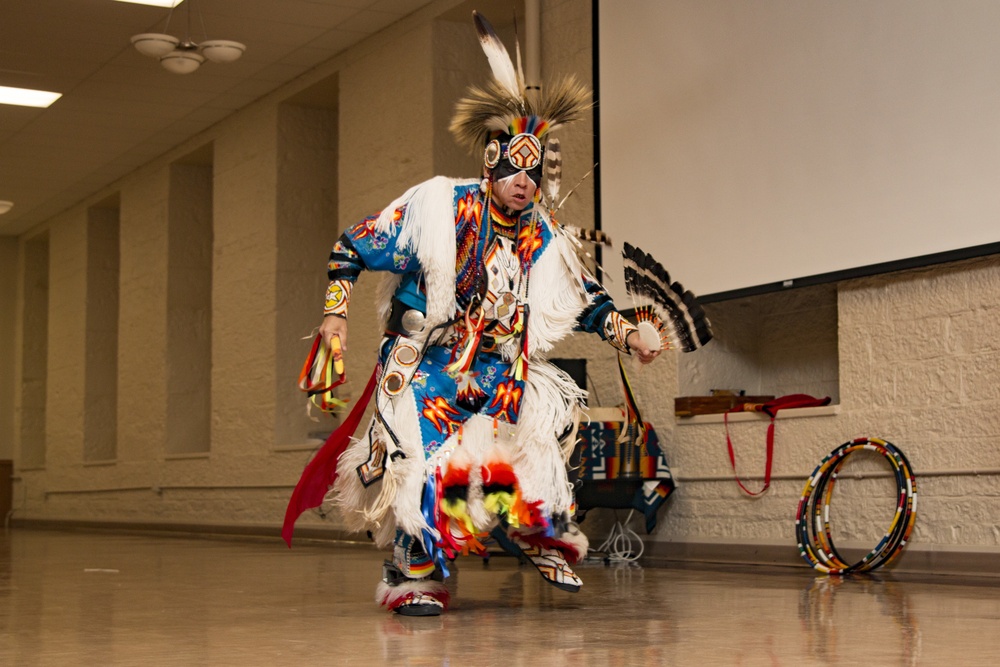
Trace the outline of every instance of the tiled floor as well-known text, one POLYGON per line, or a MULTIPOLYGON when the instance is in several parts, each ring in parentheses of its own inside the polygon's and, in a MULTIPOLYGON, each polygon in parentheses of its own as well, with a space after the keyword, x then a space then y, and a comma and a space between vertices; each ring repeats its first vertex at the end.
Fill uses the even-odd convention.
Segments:
POLYGON ((0 537, 0 665, 270 665, 530 665, 549 666, 628 665, 993 665, 1000 663, 1000 593, 996 582, 894 580, 890 577, 841 580, 815 576, 804 568, 775 573, 586 565, 578 569, 586 584, 579 594, 562 593, 510 558, 493 557, 487 567, 479 558, 461 558, 451 580, 453 609, 438 618, 402 618, 383 612, 372 601, 383 555, 368 547, 301 544, 290 551, 277 539, 270 542, 17 530, 0 537))

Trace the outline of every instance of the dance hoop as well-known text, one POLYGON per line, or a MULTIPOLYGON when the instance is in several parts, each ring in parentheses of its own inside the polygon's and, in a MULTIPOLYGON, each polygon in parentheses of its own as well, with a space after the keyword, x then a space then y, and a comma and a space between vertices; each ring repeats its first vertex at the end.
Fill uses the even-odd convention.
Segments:
POLYGON ((829 574, 845 574, 870 571, 887 564, 897 557, 907 543, 914 527, 916 517, 917 495, 915 478, 909 463, 901 451, 892 444, 879 438, 859 438, 841 445, 824 458, 808 479, 798 506, 795 525, 798 549, 803 559, 816 570, 829 574), (830 528, 830 503, 834 486, 840 469, 850 455, 863 449, 879 453, 890 463, 898 489, 896 510, 889 528, 875 548, 855 564, 847 564, 835 548, 830 528))

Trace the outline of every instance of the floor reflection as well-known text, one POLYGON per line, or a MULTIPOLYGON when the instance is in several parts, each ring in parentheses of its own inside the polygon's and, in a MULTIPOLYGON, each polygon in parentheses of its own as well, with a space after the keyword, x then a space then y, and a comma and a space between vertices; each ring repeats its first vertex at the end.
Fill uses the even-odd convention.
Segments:
POLYGON ((280 541, 237 541, 16 530, 0 540, 0 665, 392 665, 397 667, 436 665, 695 665, 994 665, 1000 644, 1000 597, 993 580, 904 579, 878 574, 846 578, 818 577, 805 568, 783 571, 609 567, 599 563, 579 568, 585 588, 576 595, 558 591, 508 557, 459 559, 449 586, 453 594, 453 610, 436 619, 389 616, 374 605, 374 590, 383 555, 368 547, 300 544, 289 552, 280 541))
POLYGON ((849 619, 856 616, 865 619, 882 618, 880 624, 884 642, 898 645, 897 659, 884 663, 899 665, 906 667, 919 664, 921 637, 918 621, 905 585, 888 579, 880 574, 862 574, 849 577, 825 576, 815 578, 812 584, 803 590, 799 598, 799 616, 805 630, 807 652, 819 664, 844 664, 840 655, 844 643, 849 644, 852 631, 849 619))

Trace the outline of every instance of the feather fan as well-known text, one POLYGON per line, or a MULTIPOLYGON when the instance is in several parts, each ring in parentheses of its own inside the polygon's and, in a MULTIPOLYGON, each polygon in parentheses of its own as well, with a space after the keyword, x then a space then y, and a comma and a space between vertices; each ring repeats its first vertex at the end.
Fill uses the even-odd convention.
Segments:
POLYGON ((712 338, 711 325, 703 309, 692 292, 688 291, 678 282, 671 282, 669 274, 659 262, 640 249, 625 242, 622 250, 626 291, 637 304, 644 302, 649 305, 637 305, 636 311, 640 324, 640 331, 656 331, 665 347, 676 347, 685 352, 691 352, 707 344, 712 338))

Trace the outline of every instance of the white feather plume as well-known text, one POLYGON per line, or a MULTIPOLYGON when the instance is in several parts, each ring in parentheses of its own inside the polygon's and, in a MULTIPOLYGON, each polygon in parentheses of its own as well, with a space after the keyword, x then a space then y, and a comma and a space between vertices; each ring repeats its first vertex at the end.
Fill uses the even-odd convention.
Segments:
POLYGON ((517 28, 516 14, 514 17, 515 41, 515 46, 517 70, 518 77, 526 89, 526 79, 524 75, 524 71, 522 65, 522 57, 517 28))
POLYGON ((515 100, 522 100, 524 93, 524 84, 523 77, 519 76, 507 50, 489 22, 474 10, 473 15, 478 38, 483 50, 487 57, 494 77, 499 85, 515 100))

